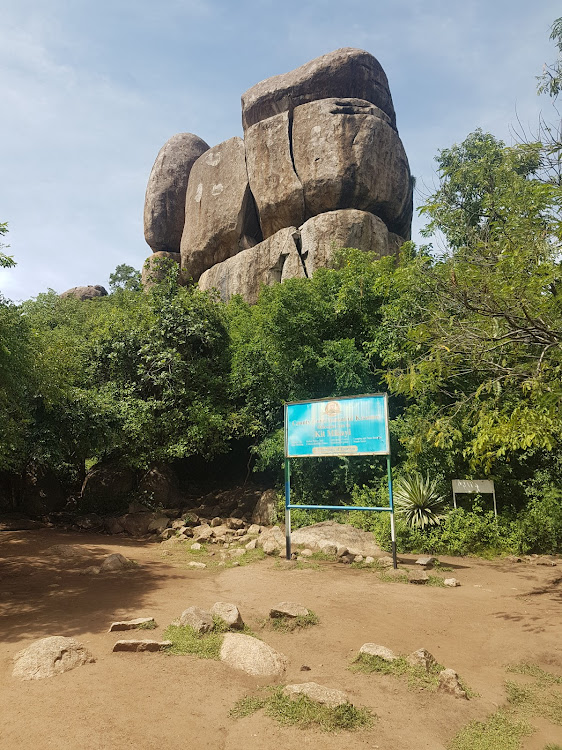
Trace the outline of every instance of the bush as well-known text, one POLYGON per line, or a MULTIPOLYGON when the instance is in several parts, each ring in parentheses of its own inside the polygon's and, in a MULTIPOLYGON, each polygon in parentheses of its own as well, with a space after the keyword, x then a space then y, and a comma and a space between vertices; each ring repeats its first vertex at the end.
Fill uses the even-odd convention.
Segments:
POLYGON ((519 518, 517 522, 519 551, 523 553, 531 552, 556 554, 562 552, 562 489, 551 488, 545 491, 544 496, 531 501, 526 510, 519 518))

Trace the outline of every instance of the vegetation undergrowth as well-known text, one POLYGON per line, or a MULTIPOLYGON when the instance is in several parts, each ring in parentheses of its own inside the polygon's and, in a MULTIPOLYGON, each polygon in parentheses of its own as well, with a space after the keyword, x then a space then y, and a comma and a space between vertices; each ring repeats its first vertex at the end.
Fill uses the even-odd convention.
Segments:
POLYGON ((148 621, 138 625, 137 628, 139 630, 150 630, 155 629, 158 627, 155 621, 148 621))
POLYGON ((410 665, 405 657, 399 657, 393 661, 387 661, 377 656, 362 653, 358 655, 350 666, 351 671, 361 672, 367 674, 380 673, 378 674, 392 675, 407 678, 409 687, 413 689, 427 689, 431 691, 437 690, 438 682, 438 674, 444 667, 437 663, 433 664, 428 670, 421 666, 410 665))
POLYGON ((314 727, 327 732, 346 730, 350 731, 370 727, 376 717, 367 708, 358 708, 348 703, 332 708, 311 700, 305 696, 299 696, 295 698, 284 695, 282 687, 268 688, 263 696, 248 696, 238 701, 230 712, 230 716, 234 718, 242 718, 250 715, 263 708, 266 715, 284 725, 297 725, 304 729, 314 727))
POLYGON ((273 629, 279 632, 292 632, 296 630, 305 628, 319 624, 319 618, 314 612, 309 611, 307 615, 301 615, 294 617, 279 617, 269 618, 268 621, 273 629))

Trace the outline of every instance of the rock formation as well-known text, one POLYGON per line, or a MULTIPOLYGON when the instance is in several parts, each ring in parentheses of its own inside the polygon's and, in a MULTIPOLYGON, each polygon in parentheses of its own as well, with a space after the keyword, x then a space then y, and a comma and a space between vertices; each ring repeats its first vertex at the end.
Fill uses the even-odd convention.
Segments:
POLYGON ((61 299, 74 298, 83 301, 109 295, 107 291, 102 285, 95 285, 93 286, 81 286, 72 288, 59 295, 61 299))
POLYGON ((366 51, 346 48, 324 55, 291 72, 262 81, 242 95, 243 139, 234 137, 212 148, 191 133, 175 136, 161 149, 150 176, 145 205, 145 237, 156 254, 149 258, 143 278, 145 288, 159 280, 154 268, 158 257, 180 258, 182 277, 192 277, 204 289, 217 289, 224 301, 239 293, 250 303, 256 302, 262 284, 271 285, 289 278, 309 277, 319 268, 329 266, 335 249, 351 246, 379 256, 394 254, 409 236, 412 216, 412 183, 407 158, 397 131, 395 114, 386 76, 378 61, 366 51))

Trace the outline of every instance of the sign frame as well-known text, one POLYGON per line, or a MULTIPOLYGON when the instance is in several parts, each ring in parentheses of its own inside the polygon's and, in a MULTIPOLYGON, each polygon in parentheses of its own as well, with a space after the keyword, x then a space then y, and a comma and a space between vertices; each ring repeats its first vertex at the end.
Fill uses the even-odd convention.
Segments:
POLYGON ((493 498, 493 505, 495 517, 497 518, 497 507, 494 480, 486 479, 466 480, 452 479, 452 491, 454 508, 457 509, 456 494, 492 494, 493 498))
POLYGON ((285 517, 286 559, 291 560, 291 510, 295 509, 306 510, 322 510, 345 511, 355 510, 381 512, 389 512, 391 523, 391 536, 393 567, 397 569, 397 558, 394 509, 388 407, 388 393, 376 393, 351 396, 310 399, 305 401, 285 402, 284 407, 284 418, 285 490, 285 517), (337 452, 338 447, 344 449, 352 446, 334 446, 334 452, 297 454, 290 455, 289 450, 289 431, 288 408, 291 406, 365 399, 382 399, 386 441, 385 450, 381 451, 349 452, 337 452), (375 455, 386 457, 389 500, 389 506, 338 506, 291 504, 290 462, 291 458, 320 458, 328 455, 333 456, 360 456, 375 455))

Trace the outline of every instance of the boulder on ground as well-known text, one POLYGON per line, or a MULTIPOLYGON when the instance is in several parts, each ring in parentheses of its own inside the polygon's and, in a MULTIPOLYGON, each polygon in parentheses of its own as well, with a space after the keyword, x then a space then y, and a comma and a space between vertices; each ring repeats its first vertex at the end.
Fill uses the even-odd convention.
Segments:
POLYGON ((147 639, 143 639, 139 640, 120 640, 115 643, 113 647, 113 652, 155 652, 165 650, 173 645, 171 641, 168 640, 162 641, 147 639))
POLYGON ((179 626, 188 626, 198 633, 204 633, 209 632, 213 629, 214 625, 212 617, 208 612, 198 607, 192 606, 183 611, 179 619, 179 626))
POLYGON ((324 99, 299 106, 295 109, 292 136, 295 169, 303 187, 307 218, 338 209, 354 208, 372 213, 382 219, 390 231, 406 239, 410 238, 412 211, 412 185, 408 162, 401 140, 383 112, 368 102, 355 99, 324 99))
POLYGON ((326 521, 295 530, 291 535, 292 541, 295 545, 302 545, 314 549, 320 549, 327 545, 346 548, 348 554, 357 555, 376 555, 382 552, 374 541, 372 534, 347 524, 341 524, 334 521, 326 521))
POLYGON ((26 467, 21 488, 21 497, 18 503, 18 507, 22 512, 34 516, 63 510, 66 505, 68 497, 68 492, 53 471, 47 467, 31 463, 26 467))
POLYGON ((429 580, 428 574, 424 571, 408 571, 408 582, 414 584, 418 585, 422 585, 426 584, 429 580))
POLYGON ((196 160, 211 147, 196 135, 189 133, 180 133, 171 137, 159 151, 149 177, 145 198, 144 211, 144 234, 147 244, 156 252, 162 251, 179 253, 181 239, 185 221, 186 190, 191 169, 196 160))
POLYGON ((397 660, 399 657, 391 650, 384 646, 373 643, 366 643, 361 646, 359 653, 381 658, 385 661, 390 662, 397 660))
POLYGON ((305 617, 310 614, 310 611, 302 605, 298 603, 285 601, 279 603, 270 609, 269 614, 270 618, 288 618, 305 617))
POLYGON ((455 578, 445 578, 443 582, 446 587, 456 587, 460 586, 460 585, 459 581, 455 578))
POLYGON ((156 624, 154 618, 150 617, 145 617, 143 618, 137 618, 130 620, 113 622, 110 627, 108 632, 121 631, 136 629, 142 626, 146 626, 148 625, 154 627, 156 624))
POLYGON ((115 553, 107 556, 100 566, 100 572, 109 572, 128 569, 135 566, 134 564, 120 553, 115 553))
POLYGON ((444 669, 439 674, 438 690, 454 696, 454 697, 467 699, 468 695, 461 685, 458 675, 453 669, 444 669))
POLYGON ((203 523, 198 526, 193 527, 193 539, 200 541, 204 541, 210 539, 213 535, 213 530, 211 526, 207 523, 203 523))
POLYGON ((295 239, 299 235, 295 227, 291 226, 281 230, 253 247, 246 249, 206 270, 199 279, 199 287, 204 290, 217 289, 225 302, 238 293, 250 304, 256 304, 262 285, 270 286, 290 278, 301 278, 305 276, 304 268, 300 258, 295 239))
MULTIPOLYGON (((277 514, 276 510, 278 501, 277 492, 272 489, 268 489, 260 496, 252 514, 251 520, 253 525, 262 526, 271 526, 276 520, 277 514)), ((258 533, 255 531, 250 531, 251 526, 247 533, 258 533)))
POLYGON ((289 112, 284 112, 261 121, 247 129, 244 136, 248 174, 250 187, 256 202, 263 237, 267 238, 284 228, 301 225, 305 217, 304 195, 302 185, 295 171, 292 158, 291 127, 289 112))
POLYGON ((325 687, 314 682, 295 684, 286 685, 283 690, 284 694, 292 698, 297 698, 302 695, 317 703, 325 705, 331 708, 335 708, 350 702, 347 695, 342 691, 332 688, 325 687))
POLYGON ((408 662, 412 666, 416 666, 423 667, 427 672, 436 664, 436 660, 430 652, 423 648, 413 652, 406 657, 408 662))
POLYGON ((237 633, 225 633, 220 653, 220 659, 231 667, 245 672, 250 675, 258 677, 275 677, 283 674, 286 664, 286 658, 264 642, 251 636, 237 633))
POLYGON ((229 628, 242 629, 244 625, 240 612, 237 606, 231 603, 221 602, 216 602, 211 609, 210 615, 218 617, 226 623, 229 628))
POLYGON ((86 286, 80 286, 72 288, 64 292, 60 296, 61 299, 74 298, 82 301, 94 299, 100 297, 107 296, 108 294, 107 290, 102 285, 90 285, 86 286))
POLYGON ((185 225, 181 242, 182 269, 195 280, 206 270, 243 250, 256 244, 262 239, 254 201, 250 191, 246 166, 244 142, 237 136, 216 146, 199 157, 192 168, 187 187, 185 225))
POLYGON ((390 232, 382 220, 370 213, 351 208, 322 213, 309 219, 300 227, 301 253, 306 270, 309 277, 319 268, 329 267, 337 250, 343 248, 354 248, 373 254, 377 259, 384 256, 396 254, 403 243, 403 239, 390 232))
POLYGON ((335 97, 356 97, 370 102, 383 110, 394 126, 395 116, 387 78, 379 62, 369 53, 360 49, 342 48, 317 58, 288 73, 271 77, 253 86, 242 95, 242 117, 244 129, 256 123, 283 112, 291 113, 295 107, 310 101, 335 97))
POLYGON ((100 462, 92 467, 86 476, 82 488, 82 504, 96 508, 115 504, 125 499, 134 487, 135 473, 129 468, 113 462, 100 462))
POLYGON ((257 539, 257 546, 263 549, 264 552, 269 555, 273 554, 285 548, 285 535, 278 526, 274 526, 259 535, 257 539))
POLYGON ((38 640, 25 649, 17 653, 14 658, 13 676, 22 680, 36 680, 51 677, 62 673, 84 664, 94 662, 94 657, 84 646, 73 639, 60 636, 53 636, 38 640))

